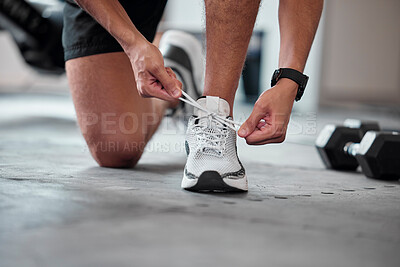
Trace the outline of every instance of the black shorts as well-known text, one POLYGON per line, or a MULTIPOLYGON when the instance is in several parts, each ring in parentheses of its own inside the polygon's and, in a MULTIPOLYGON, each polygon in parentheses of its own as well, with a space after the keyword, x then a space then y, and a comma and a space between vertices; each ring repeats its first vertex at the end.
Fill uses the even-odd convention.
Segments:
MULTIPOLYGON (((62 40, 64 51, 64 57, 65 61, 75 58, 104 53, 124 51, 119 44, 110 34, 87 13, 75 4, 74 0, 67 0, 64 10, 64 25, 63 29, 62 40)), ((157 28, 162 16, 167 0, 121 0, 119 1, 126 11, 135 26, 148 41, 152 42, 155 36, 157 28)))

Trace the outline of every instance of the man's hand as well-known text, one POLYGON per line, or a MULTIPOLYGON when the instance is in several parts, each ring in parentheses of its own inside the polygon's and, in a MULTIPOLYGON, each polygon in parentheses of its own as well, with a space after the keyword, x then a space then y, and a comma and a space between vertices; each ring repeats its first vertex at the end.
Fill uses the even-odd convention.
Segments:
MULTIPOLYGON (((295 1, 287 0, 279 0, 279 9, 280 43, 279 67, 293 68, 303 73, 305 65, 318 25, 322 11, 324 0, 299 0, 295 1)), ((240 129, 238 133, 241 137, 246 138, 247 143, 253 145, 259 145, 271 143, 280 143, 284 141, 289 120, 294 100, 297 93, 298 85, 292 80, 281 78, 275 86, 261 95, 255 105, 252 113, 240 129)))
POLYGON ((182 83, 177 78, 173 71, 169 68, 164 68, 164 61, 161 53, 157 47, 150 43, 144 40, 139 44, 132 46, 132 48, 125 50, 129 56, 134 74, 139 94, 143 97, 156 97, 164 100, 171 101, 175 100, 181 96, 182 83))
POLYGON ((294 100, 297 93, 298 84, 288 79, 282 79, 272 88, 264 92, 255 103, 253 110, 249 118, 243 123, 238 132, 239 136, 246 139, 247 144, 252 145, 262 145, 270 143, 282 143, 285 139, 287 127, 292 109, 294 100))
POLYGON ((79 6, 87 12, 109 32, 120 44, 129 58, 133 69, 139 94, 144 97, 156 97, 164 100, 171 101, 175 100, 181 96, 181 92, 182 84, 176 78, 172 70, 164 67, 164 60, 158 48, 146 40, 145 38, 137 29, 121 4, 118 0, 100 0, 96 1, 86 0, 75 0, 79 6))

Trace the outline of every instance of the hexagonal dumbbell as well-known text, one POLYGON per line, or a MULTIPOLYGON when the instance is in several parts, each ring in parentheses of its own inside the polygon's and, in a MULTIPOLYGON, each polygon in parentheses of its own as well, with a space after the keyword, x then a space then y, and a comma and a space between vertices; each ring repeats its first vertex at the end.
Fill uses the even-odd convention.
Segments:
POLYGON ((381 130, 379 125, 378 122, 372 121, 364 121, 356 119, 346 119, 342 125, 349 128, 358 129, 359 135, 361 139, 362 139, 366 132, 371 131, 379 131, 381 130))
POLYGON ((344 148, 344 152, 349 155, 354 156, 361 167, 363 173, 368 177, 380 179, 400 179, 400 132, 382 132, 368 131, 364 136, 360 143, 347 143, 344 148))
POLYGON ((359 138, 359 129, 355 128, 350 128, 342 126, 327 125, 321 132, 317 139, 316 143, 317 149, 324 163, 328 168, 340 170, 355 170, 360 165, 364 174, 369 177, 381 179, 400 179, 400 135, 396 132, 388 132, 368 131, 364 136, 360 143, 359 138))
POLYGON ((343 148, 348 142, 359 143, 366 132, 372 130, 379 131, 379 125, 375 122, 368 122, 357 120, 349 119, 345 121, 344 126, 326 125, 319 135, 316 141, 316 147, 326 167, 331 169, 342 170, 356 170, 359 164, 356 159, 353 157, 344 153, 343 148))

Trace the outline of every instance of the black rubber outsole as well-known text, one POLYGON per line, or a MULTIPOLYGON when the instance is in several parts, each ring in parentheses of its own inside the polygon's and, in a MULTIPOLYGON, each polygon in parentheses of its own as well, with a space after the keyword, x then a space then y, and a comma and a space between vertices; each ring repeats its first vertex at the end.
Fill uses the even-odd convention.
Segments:
POLYGON ((190 188, 185 188, 185 190, 197 192, 247 192, 247 191, 230 186, 224 182, 222 178, 218 172, 214 171, 207 171, 203 173, 202 173, 198 179, 197 184, 190 188))

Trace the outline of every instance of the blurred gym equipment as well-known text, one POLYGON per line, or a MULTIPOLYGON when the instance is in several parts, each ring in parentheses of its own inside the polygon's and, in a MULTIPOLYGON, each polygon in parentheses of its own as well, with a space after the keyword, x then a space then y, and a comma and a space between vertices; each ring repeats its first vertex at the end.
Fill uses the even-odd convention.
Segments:
POLYGON ((254 31, 250 41, 245 62, 245 65, 242 72, 243 84, 244 91, 245 95, 245 100, 249 103, 255 103, 259 96, 262 89, 260 86, 260 77, 261 65, 262 49, 264 34, 264 32, 260 31, 254 31))
POLYGON ((17 45, 25 62, 37 70, 41 72, 52 74, 60 74, 64 73, 64 67, 63 50, 61 41, 63 20, 63 13, 64 1, 58 0, 0 0, 0 27, 6 30, 10 33, 17 45))

